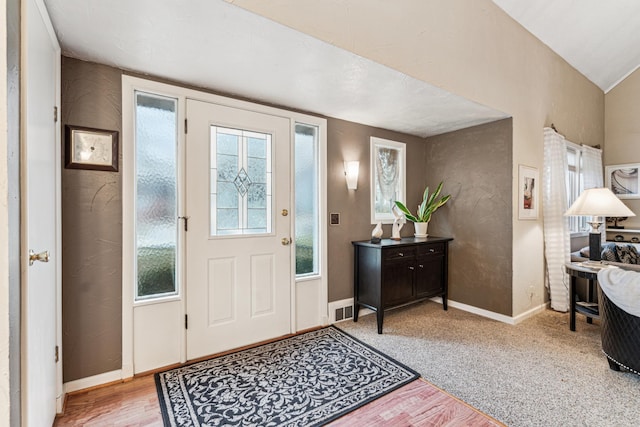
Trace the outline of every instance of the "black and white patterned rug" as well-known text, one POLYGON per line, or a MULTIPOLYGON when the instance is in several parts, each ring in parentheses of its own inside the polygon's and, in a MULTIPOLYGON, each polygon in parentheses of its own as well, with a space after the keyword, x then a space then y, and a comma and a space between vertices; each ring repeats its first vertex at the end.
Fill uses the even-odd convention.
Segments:
POLYGON ((414 371, 334 327, 328 327, 249 349, 156 374, 156 383, 165 426, 312 426, 325 424, 410 382, 420 376, 414 371))

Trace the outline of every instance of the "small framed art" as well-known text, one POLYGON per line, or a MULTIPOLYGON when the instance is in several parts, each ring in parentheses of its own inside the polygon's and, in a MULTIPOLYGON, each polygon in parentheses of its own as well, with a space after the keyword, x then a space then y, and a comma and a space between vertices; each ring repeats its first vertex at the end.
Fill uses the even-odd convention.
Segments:
POLYGON ((537 168, 521 165, 519 165, 519 175, 518 206, 518 220, 534 220, 538 219, 538 207, 539 203, 538 188, 539 184, 538 179, 539 174, 537 168))
POLYGON ((640 199, 640 164, 623 164, 619 165, 611 165, 605 167, 605 177, 606 185, 619 199, 640 199))
POLYGON ((65 128, 65 167, 72 169, 83 169, 109 171, 118 171, 118 131, 113 131, 66 125, 65 128))

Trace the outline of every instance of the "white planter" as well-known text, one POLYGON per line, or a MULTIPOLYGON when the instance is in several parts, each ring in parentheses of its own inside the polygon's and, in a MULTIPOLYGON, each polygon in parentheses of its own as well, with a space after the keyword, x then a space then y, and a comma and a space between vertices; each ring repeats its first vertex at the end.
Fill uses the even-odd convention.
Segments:
POLYGON ((429 222, 416 222, 415 224, 414 222, 415 232, 414 236, 417 237, 421 237, 423 238, 428 236, 427 231, 429 222))

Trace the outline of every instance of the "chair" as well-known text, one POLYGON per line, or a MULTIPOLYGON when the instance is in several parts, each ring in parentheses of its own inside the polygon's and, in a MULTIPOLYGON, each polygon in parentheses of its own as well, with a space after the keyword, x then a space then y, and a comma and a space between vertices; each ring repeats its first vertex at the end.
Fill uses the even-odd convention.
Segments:
POLYGON ((636 297, 640 292, 640 273, 611 268, 602 270, 598 275, 599 286, 598 288, 600 309, 602 349, 608 359, 609 367, 613 370, 619 371, 623 368, 636 374, 640 375, 640 317, 635 315, 640 311, 640 306, 634 307, 636 297), (632 294, 624 293, 628 291, 625 287, 633 290, 632 294), (634 314, 627 312, 632 310, 634 314), (619 301, 618 305, 614 300, 619 301))

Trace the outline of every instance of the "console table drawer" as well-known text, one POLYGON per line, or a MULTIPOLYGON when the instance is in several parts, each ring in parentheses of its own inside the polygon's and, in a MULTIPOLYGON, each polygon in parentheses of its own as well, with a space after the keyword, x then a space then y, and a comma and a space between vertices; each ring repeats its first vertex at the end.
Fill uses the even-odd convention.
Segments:
POLYGON ((416 247, 401 247, 399 248, 389 248, 383 250, 383 258, 385 261, 388 260, 402 259, 411 258, 415 257, 416 253, 416 247))
POLYGON ((422 255, 441 255, 445 253, 445 246, 444 242, 439 244, 434 244, 418 246, 417 249, 417 255, 421 256, 422 255))

